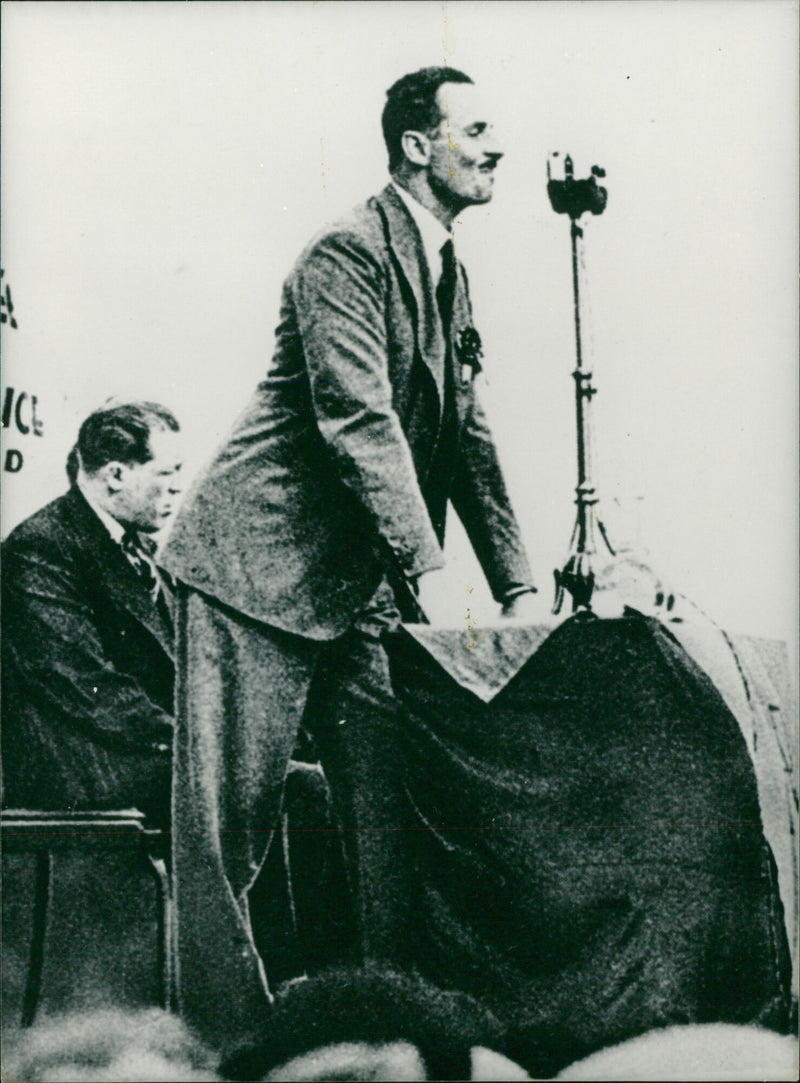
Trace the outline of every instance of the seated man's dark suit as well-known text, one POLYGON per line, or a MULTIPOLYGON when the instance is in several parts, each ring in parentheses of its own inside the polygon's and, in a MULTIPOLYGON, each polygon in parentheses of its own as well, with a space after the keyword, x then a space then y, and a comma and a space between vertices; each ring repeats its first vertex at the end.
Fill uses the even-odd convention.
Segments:
POLYGON ((158 605, 138 574, 76 486, 12 530, 2 547, 2 655, 4 804, 8 807, 74 810, 137 807, 160 825, 169 823, 174 671, 171 620, 162 603, 158 605))
POLYGON ((381 808, 399 753, 391 723, 389 668, 376 634, 364 633, 364 612, 385 576, 410 579, 443 566, 444 513, 449 499, 461 519, 497 600, 531 583, 530 572, 484 414, 453 347, 472 320, 463 271, 459 271, 449 343, 437 307, 435 284, 416 223, 391 185, 309 244, 285 283, 273 363, 221 449, 188 494, 164 550, 164 565, 179 580, 174 869, 176 874, 182 1009, 209 1039, 225 1038, 219 1013, 233 1029, 259 1010, 257 998, 247 1006, 245 990, 259 964, 251 953, 247 894, 258 873, 278 811, 284 776, 301 721, 308 726, 311 706, 324 723, 315 732, 346 839, 363 848, 355 871, 364 953, 383 955, 392 949, 391 922, 380 925, 393 903, 382 889, 391 873, 392 857, 377 858, 373 849, 399 833, 388 805, 381 808), (347 684, 367 691, 354 709, 339 693, 347 684), (213 986, 204 979, 212 965, 221 977, 213 986))

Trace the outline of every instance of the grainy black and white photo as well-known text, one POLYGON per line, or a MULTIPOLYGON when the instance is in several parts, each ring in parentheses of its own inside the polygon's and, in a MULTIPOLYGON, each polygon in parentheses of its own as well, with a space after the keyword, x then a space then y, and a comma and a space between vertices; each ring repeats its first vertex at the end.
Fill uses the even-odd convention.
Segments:
POLYGON ((798 5, 796 0, 286 0, 2 0, 2 24, 2 389, 2 1077, 16 1083, 268 1080, 794 1080, 798 1062, 798 5))

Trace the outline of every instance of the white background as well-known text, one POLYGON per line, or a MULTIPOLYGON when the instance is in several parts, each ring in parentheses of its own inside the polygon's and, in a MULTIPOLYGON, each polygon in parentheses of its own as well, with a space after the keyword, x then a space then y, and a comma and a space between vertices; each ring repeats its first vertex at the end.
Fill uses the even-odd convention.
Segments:
MULTIPOLYGON (((574 348, 568 218, 552 213, 545 192, 545 163, 551 150, 570 151, 580 177, 596 162, 607 169, 608 208, 585 225, 592 314, 585 347, 595 371, 597 474, 603 516, 613 540, 644 552, 655 569, 732 631, 795 639, 797 626, 798 200, 797 161, 797 5, 791 0, 599 0, 595 2, 200 3, 8 2, 2 4, 3 283, 11 286, 17 330, 3 326, 4 385, 38 394, 44 437, 3 432, 26 459, 19 474, 4 473, 3 532, 64 489, 63 462, 81 419, 109 395, 146 397, 170 404, 183 422, 190 475, 212 451, 268 365, 282 279, 312 233, 384 185, 387 173, 379 121, 385 90, 399 76, 424 65, 445 63, 464 69, 489 93, 505 151, 490 207, 467 210, 457 233, 486 354, 487 402, 537 578, 549 593, 552 567, 563 564, 574 516, 574 348)), ((458 531, 453 531, 454 592, 481 582, 458 531)), ((472 597, 481 618, 482 587, 472 597)))

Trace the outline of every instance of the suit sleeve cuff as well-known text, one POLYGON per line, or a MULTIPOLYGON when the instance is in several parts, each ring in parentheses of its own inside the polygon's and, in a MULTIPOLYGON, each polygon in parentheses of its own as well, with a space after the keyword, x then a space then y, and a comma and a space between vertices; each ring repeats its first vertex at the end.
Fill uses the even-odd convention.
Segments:
POLYGON ((445 566, 444 555, 435 538, 433 536, 415 549, 399 545, 391 546, 393 562, 407 581, 414 581, 420 576, 427 572, 438 570, 445 566))
POLYGON ((502 604, 506 604, 514 598, 525 593, 538 593, 538 588, 532 584, 516 585, 508 588, 503 591, 499 600, 502 604))

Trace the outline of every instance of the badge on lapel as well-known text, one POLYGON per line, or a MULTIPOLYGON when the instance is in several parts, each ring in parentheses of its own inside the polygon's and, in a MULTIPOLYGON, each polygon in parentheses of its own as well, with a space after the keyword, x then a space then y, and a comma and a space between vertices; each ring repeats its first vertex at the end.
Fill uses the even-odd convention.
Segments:
POLYGON ((460 367, 461 381, 462 385, 470 384, 481 371, 482 367, 480 359, 483 353, 480 335, 474 327, 468 325, 458 333, 455 348, 456 357, 460 367))

